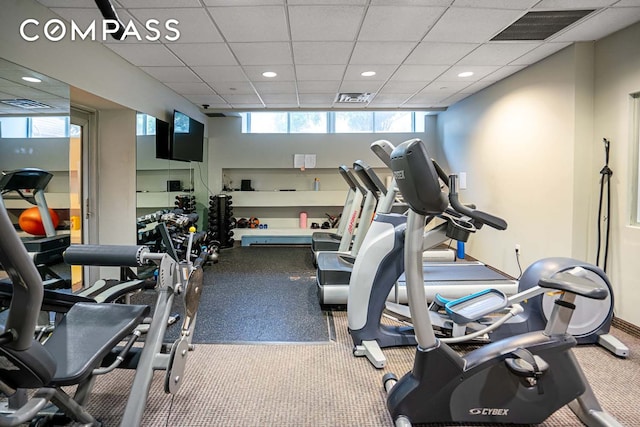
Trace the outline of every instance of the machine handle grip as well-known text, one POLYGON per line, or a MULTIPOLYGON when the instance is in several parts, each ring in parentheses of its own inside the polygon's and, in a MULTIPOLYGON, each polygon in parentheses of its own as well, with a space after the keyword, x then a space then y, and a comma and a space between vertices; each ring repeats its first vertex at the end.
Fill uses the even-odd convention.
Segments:
POLYGON ((503 219, 485 212, 475 209, 471 209, 459 202, 457 187, 457 175, 449 175, 449 200, 451 207, 460 213, 469 217, 483 224, 489 225, 491 227, 498 230, 505 230, 508 226, 506 221, 503 219))
POLYGON ((146 246, 122 245, 72 245, 67 248, 63 254, 64 261, 68 264, 73 265, 115 266, 126 266, 135 267, 145 263, 144 256, 150 249, 146 246))

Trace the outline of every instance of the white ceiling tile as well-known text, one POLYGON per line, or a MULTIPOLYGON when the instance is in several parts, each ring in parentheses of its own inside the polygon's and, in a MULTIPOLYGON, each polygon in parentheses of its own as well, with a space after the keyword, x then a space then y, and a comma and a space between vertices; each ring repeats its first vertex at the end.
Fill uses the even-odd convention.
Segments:
POLYGON ((613 7, 627 7, 640 6, 640 0, 621 0, 616 3, 611 6, 613 7))
POLYGON ((255 94, 255 89, 249 81, 213 81, 209 82, 217 92, 222 95, 233 94, 255 94))
POLYGON ((534 9, 560 10, 563 9, 585 9, 605 7, 614 3, 618 0, 581 0, 578 2, 575 0, 542 0, 537 4, 535 5, 534 9))
POLYGON ((365 5, 368 0, 289 0, 286 2, 290 5, 365 5))
POLYGON ((342 82, 339 91, 341 92, 354 93, 367 92, 372 93, 376 93, 380 87, 384 84, 384 81, 350 81, 346 80, 342 82))
POLYGON ((438 22, 434 26, 425 37, 423 41, 460 42, 466 42, 477 43, 487 41, 522 15, 522 11, 516 10, 492 9, 466 8, 449 8, 438 22))
POLYGON ((444 73, 439 77, 438 76, 438 81, 450 81, 454 82, 459 81, 468 81, 470 82, 477 81, 494 72, 498 70, 501 66, 480 66, 482 65, 467 66, 457 65, 452 67, 444 73), (471 76, 462 78, 458 77, 458 74, 467 71, 471 71, 475 73, 471 76))
POLYGON ((265 108, 263 104, 255 103, 240 103, 242 102, 235 103, 235 102, 231 104, 233 109, 240 110, 264 110, 265 108))
POLYGON ((299 93, 299 99, 301 104, 331 104, 335 99, 337 92, 335 93, 326 93, 321 94, 311 93, 299 93))
POLYGON ((481 80, 473 83, 462 90, 459 92, 464 93, 468 93, 470 94, 478 92, 483 89, 492 85, 496 82, 495 81, 491 81, 482 79, 484 80, 481 80))
POLYGON ((212 7, 208 9, 227 41, 232 42, 244 42, 285 41, 289 40, 284 7, 280 6, 256 6, 254 7, 212 7))
POLYGON ((228 43, 231 49, 235 54, 241 65, 257 65, 272 64, 276 65, 287 64, 292 64, 292 56, 289 42, 263 42, 261 43, 228 43))
POLYGON ((162 82, 199 82, 202 80, 188 68, 184 67, 139 67, 144 71, 162 82))
POLYGON ((211 106, 217 104, 226 104, 224 99, 214 94, 208 95, 187 95, 184 97, 198 105, 207 104, 211 106))
POLYGON ((280 5, 284 4, 284 0, 204 0, 204 4, 208 6, 247 6, 270 5, 280 5))
POLYGON ((289 6, 289 18, 291 30, 291 37, 294 42, 301 41, 354 41, 364 12, 364 7, 354 6, 289 6))
POLYGON ((205 82, 224 81, 238 81, 244 76, 241 67, 237 66, 199 66, 195 67, 192 67, 193 71, 199 75, 205 82))
POLYGON ((233 56, 225 43, 190 43, 186 44, 180 43, 173 43, 165 45, 171 50, 188 66, 202 66, 225 65, 237 65, 236 59, 233 56))
POLYGON ((201 3, 197 0, 116 0, 119 4, 126 8, 170 8, 193 7, 201 7, 201 3))
POLYGON ((484 8, 509 9, 528 9, 534 6, 540 0, 455 0, 452 6, 457 7, 484 8))
POLYGON ((418 81, 426 83, 434 79, 444 72, 448 67, 444 65, 402 65, 392 77, 392 81, 418 81))
POLYGON ((416 42, 365 42, 359 41, 356 44, 350 60, 350 64, 397 64, 402 63, 412 49, 416 46, 416 42))
POLYGON ((265 104, 271 104, 275 103, 280 104, 297 104, 298 103, 296 94, 284 94, 264 93, 260 93, 260 96, 265 104))
POLYGON ((153 9, 129 9, 129 12, 135 17, 145 23, 149 19, 156 19, 161 22, 165 22, 170 19, 175 19, 180 23, 174 26, 181 32, 177 42, 182 43, 197 43, 218 42, 222 41, 220 34, 211 21, 207 14, 200 8, 171 8, 165 9, 155 8, 153 9))
POLYGON ((467 81, 442 81, 436 80, 425 87, 420 93, 423 94, 451 94, 456 93, 460 91, 469 86, 473 82, 467 81))
MULTIPOLYGON (((56 7, 50 9, 67 21, 73 21, 84 30, 94 21, 101 22, 102 16, 97 7, 81 8, 55 8, 56 7)), ((98 31, 99 25, 96 25, 96 40, 101 40, 101 31, 98 31)), ((122 16, 121 19, 125 19, 122 16)))
POLYGON ((106 46, 128 61, 137 66, 182 66, 181 61, 170 51, 164 45, 148 43, 144 44, 110 44, 106 46))
POLYGON ((291 81, 265 81, 261 82, 259 81, 254 83, 256 90, 261 94, 296 94, 296 87, 295 82, 291 81))
POLYGON ((259 104, 260 101, 257 95, 245 94, 239 94, 237 95, 225 95, 224 98, 228 103, 235 104, 237 103, 242 104, 259 104))
POLYGON ((383 81, 388 79, 396 69, 397 65, 364 65, 354 64, 348 66, 343 80, 365 81, 370 80, 379 80, 383 81), (377 75, 370 77, 364 77, 360 74, 367 71, 375 71, 377 75))
POLYGON ((512 65, 529 65, 539 61, 544 58, 572 44, 568 42, 560 43, 554 43, 545 43, 528 53, 518 58, 510 63, 512 65))
POLYGON ((389 80, 384 86, 379 93, 414 93, 420 90, 425 86, 425 82, 419 81, 399 81, 389 80))
POLYGON ((309 80, 314 81, 329 80, 333 81, 338 80, 342 80, 343 74, 345 70, 345 65, 296 65, 296 74, 299 81, 309 80))
POLYGON ((550 38, 550 41, 559 42, 589 41, 598 40, 609 34, 624 28, 640 20, 640 7, 630 7, 628 8, 615 8, 607 9, 599 13, 592 17, 588 17, 558 35, 558 36, 550 38))
POLYGON ((475 50, 460 60, 458 65, 505 65, 538 47, 543 42, 491 42, 480 46, 475 50))
POLYGON ((375 41, 420 41, 427 31, 442 14, 446 8, 436 7, 394 6, 371 6, 368 10, 361 30, 358 36, 358 40, 375 41))
POLYGON ((298 109, 299 105, 296 103, 268 103, 266 106, 267 109, 272 109, 289 110, 298 109))
POLYGON ((294 60, 296 64, 342 64, 347 62, 352 51, 354 42, 293 42, 294 60))
POLYGON ((483 80, 492 81, 496 81, 501 80, 521 70, 526 67, 523 65, 507 65, 492 73, 486 76, 483 80))
POLYGON ((58 7, 69 8, 96 8, 95 0, 38 0, 39 3, 50 8, 58 7))
POLYGON ((261 81, 267 81, 271 82, 280 81, 295 81, 294 69, 292 65, 271 65, 267 67, 265 66, 245 66, 243 67, 249 79, 254 82, 261 81), (277 77, 273 78, 268 78, 261 75, 266 71, 277 72, 277 77))
POLYGON ((413 93, 406 94, 396 93, 394 94, 377 94, 374 98, 371 103, 374 104, 394 104, 399 105, 403 103, 411 97, 413 93))
POLYGON ((442 6, 446 7, 451 6, 452 0, 371 0, 371 5, 399 5, 422 6, 442 6))
POLYGON ((329 81, 331 80, 323 81, 312 81, 307 80, 303 81, 298 81, 297 85, 299 93, 314 94, 332 93, 337 92, 339 87, 341 83, 339 80, 329 81))
POLYGON ((455 43, 433 42, 421 42, 406 60, 404 64, 429 65, 450 65, 456 62, 466 55, 480 45, 479 44, 469 43, 455 43))
POLYGON ((406 101, 405 106, 419 106, 428 107, 434 104, 439 102, 443 99, 443 95, 428 93, 430 94, 418 94, 414 96, 410 99, 406 101))
POLYGON ((206 84, 202 82, 198 83, 194 82, 188 82, 186 83, 166 83, 166 85, 178 93, 182 95, 214 95, 213 90, 206 84))

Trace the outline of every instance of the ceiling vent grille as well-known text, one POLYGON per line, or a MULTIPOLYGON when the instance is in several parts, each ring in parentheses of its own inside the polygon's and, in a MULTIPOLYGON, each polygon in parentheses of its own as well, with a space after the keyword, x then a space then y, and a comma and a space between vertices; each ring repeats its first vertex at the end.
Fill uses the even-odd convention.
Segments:
POLYGON ((6 99, 4 100, 0 100, 0 104, 1 103, 25 109, 48 109, 53 107, 46 104, 36 101, 28 99, 6 99))
POLYGON ((574 10, 530 12, 526 14, 493 38, 492 41, 509 41, 532 40, 544 40, 571 25, 594 11, 594 9, 588 10, 574 10))
POLYGON ((338 93, 335 103, 366 103, 370 101, 374 94, 364 92, 366 93, 338 93))

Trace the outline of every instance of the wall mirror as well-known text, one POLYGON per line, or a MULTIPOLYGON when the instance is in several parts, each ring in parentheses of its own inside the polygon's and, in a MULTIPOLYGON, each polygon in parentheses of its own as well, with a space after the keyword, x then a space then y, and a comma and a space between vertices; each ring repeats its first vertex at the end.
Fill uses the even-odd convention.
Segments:
POLYGON ((68 243, 82 243, 81 179, 81 146, 77 130, 70 122, 70 90, 68 85, 37 72, 0 58, 0 169, 3 179, 2 198, 11 219, 37 264, 43 277, 51 287, 62 287, 81 281, 81 273, 72 279, 71 268, 62 262, 62 252, 68 243), (20 171, 26 168, 39 168, 51 174, 46 180, 41 193, 52 214, 53 230, 44 230, 39 209, 34 203, 34 195, 41 189, 31 188, 21 178, 20 171))

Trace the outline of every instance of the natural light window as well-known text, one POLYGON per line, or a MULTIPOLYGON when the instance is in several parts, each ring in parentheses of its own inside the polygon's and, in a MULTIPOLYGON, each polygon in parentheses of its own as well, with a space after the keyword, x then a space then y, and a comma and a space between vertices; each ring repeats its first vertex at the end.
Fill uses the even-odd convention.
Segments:
POLYGON ((386 133, 409 133, 425 131, 425 117, 429 112, 395 111, 338 111, 334 112, 251 112, 241 113, 243 133, 386 133))
POLYGON ((152 116, 142 113, 138 113, 136 117, 136 136, 153 135, 157 134, 155 129, 156 123, 156 119, 152 116))
POLYGON ((34 117, 0 117, 0 138, 60 138, 69 136, 69 117, 65 116, 36 116, 34 117))

